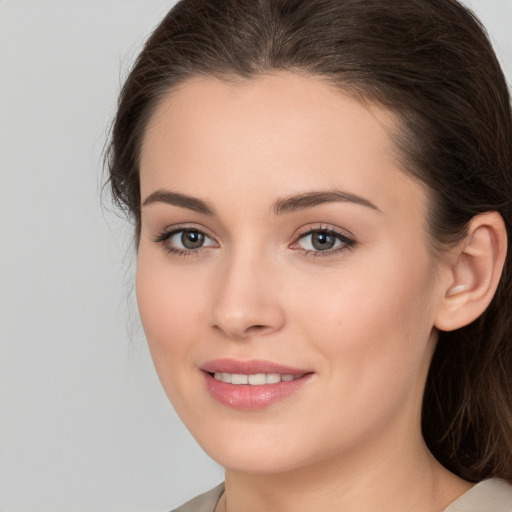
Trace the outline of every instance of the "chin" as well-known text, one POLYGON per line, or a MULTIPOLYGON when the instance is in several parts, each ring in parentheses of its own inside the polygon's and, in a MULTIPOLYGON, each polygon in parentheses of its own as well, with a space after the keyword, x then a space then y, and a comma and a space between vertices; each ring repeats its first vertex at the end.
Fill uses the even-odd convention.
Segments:
POLYGON ((311 440, 297 438, 285 432, 277 433, 271 429, 265 429, 260 425, 260 432, 256 432, 252 429, 245 430, 241 427, 238 432, 223 432, 225 435, 218 435, 212 431, 195 436, 204 451, 214 460, 227 470, 238 472, 256 474, 277 474, 289 472, 315 464, 322 459, 322 450, 311 444, 311 440))
POLYGON ((268 449, 244 450, 239 450, 235 452, 226 452, 225 450, 221 453, 209 453, 209 455, 227 470, 244 473, 266 475, 284 473, 291 471, 303 466, 304 462, 297 459, 296 455, 293 457, 289 457, 285 453, 268 449))

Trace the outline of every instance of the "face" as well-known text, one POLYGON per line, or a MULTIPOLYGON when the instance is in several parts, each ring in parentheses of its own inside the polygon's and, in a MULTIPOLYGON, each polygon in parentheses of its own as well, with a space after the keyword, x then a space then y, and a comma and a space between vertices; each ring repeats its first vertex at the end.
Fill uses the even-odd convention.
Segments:
POLYGON ((141 162, 142 223, 137 272, 137 298, 143 326, 160 380, 177 413, 204 449, 223 466, 241 471, 281 472, 368 450, 390 448, 420 438, 420 412, 424 382, 436 339, 433 328, 438 292, 434 259, 429 249, 426 227, 426 192, 400 170, 390 135, 397 127, 391 114, 376 107, 365 106, 314 77, 282 72, 232 84, 212 79, 192 79, 168 95, 150 121, 142 144, 141 162))

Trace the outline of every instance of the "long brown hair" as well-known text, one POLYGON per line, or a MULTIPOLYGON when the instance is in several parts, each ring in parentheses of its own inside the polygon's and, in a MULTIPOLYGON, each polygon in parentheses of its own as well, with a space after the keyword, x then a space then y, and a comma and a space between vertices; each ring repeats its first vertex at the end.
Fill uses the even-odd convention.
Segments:
MULTIPOLYGON (((512 232, 512 123, 509 92, 506 81, 482 25, 470 11, 454 0, 182 0, 173 8, 149 38, 122 89, 107 157, 113 199, 134 219, 137 240, 140 226, 139 151, 146 124, 162 99, 174 86, 194 76, 215 76, 224 80, 245 79, 276 70, 299 70, 324 78, 345 91, 391 109, 401 121, 401 133, 396 139, 403 169, 424 183, 431 194, 428 221, 433 250, 442 250, 463 237, 471 217, 487 211, 499 211, 505 222, 509 240, 512 232)), ((494 475, 512 481, 512 251, 509 251, 500 285, 488 310, 471 324, 454 332, 441 332, 426 384, 422 419, 423 433, 429 448, 442 464, 463 478, 474 482, 494 475)))

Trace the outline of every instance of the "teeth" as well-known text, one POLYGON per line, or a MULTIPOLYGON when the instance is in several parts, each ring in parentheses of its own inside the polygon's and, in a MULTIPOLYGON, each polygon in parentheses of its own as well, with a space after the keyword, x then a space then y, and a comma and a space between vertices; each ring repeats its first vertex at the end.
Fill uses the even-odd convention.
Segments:
POLYGON ((262 385, 267 383, 267 379, 265 373, 260 374, 249 375, 248 378, 248 383, 252 385, 262 385))
POLYGON ((281 382, 281 375, 277 373, 269 373, 271 374, 267 374, 267 383, 270 384, 277 383, 281 382))
POLYGON ((232 374, 232 376, 231 383, 239 385, 248 384, 248 375, 240 374, 232 374))
POLYGON ((222 372, 214 372, 214 378, 221 381, 237 385, 242 385, 246 384, 253 385, 258 385, 273 384, 281 382, 288 382, 294 380, 303 376, 304 374, 293 375, 289 374, 269 373, 267 374, 263 373, 247 375, 245 374, 233 374, 222 372))

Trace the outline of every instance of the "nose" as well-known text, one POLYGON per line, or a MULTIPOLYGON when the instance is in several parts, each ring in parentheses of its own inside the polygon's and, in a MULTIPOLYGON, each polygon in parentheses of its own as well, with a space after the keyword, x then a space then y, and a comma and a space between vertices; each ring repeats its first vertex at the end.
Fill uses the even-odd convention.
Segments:
POLYGON ((275 264, 268 258, 258 257, 254 254, 248 255, 239 251, 238 255, 233 255, 222 262, 223 266, 216 278, 216 289, 213 295, 212 318, 212 327, 231 339, 244 339, 252 336, 269 334, 280 330, 285 323, 285 317, 283 305, 280 295, 280 289, 278 271, 275 264))

